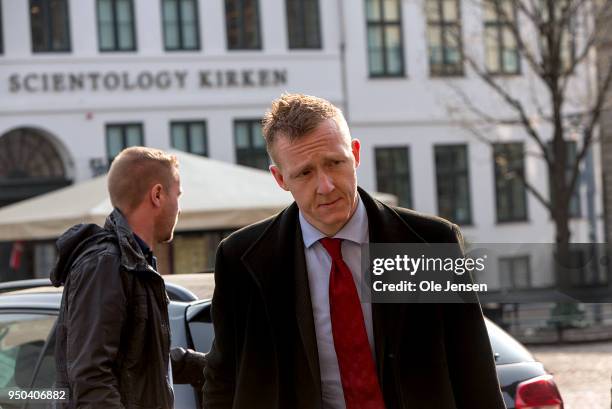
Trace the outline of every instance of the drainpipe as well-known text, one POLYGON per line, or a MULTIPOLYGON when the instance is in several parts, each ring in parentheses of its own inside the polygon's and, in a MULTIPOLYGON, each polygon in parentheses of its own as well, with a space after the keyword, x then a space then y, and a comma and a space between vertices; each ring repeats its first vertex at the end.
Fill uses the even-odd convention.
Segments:
POLYGON ((337 0, 339 24, 338 23, 339 31, 339 47, 341 71, 341 81, 343 104, 343 113, 347 123, 349 123, 350 113, 349 105, 348 88, 347 68, 346 59, 346 37, 345 30, 346 28, 344 14, 343 0, 337 0))

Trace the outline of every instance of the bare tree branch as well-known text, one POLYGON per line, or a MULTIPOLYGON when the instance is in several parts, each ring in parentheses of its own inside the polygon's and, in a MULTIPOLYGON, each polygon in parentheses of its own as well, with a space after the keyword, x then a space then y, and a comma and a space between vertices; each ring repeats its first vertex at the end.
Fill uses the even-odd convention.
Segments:
POLYGON ((537 96, 538 94, 535 89, 532 76, 528 76, 529 89, 529 93, 531 98, 531 103, 535 106, 538 113, 539 117, 550 123, 552 123, 551 119, 549 114, 545 112, 537 96))
POLYGON ((572 166, 572 170, 569 185, 570 191, 573 191, 579 174, 579 168, 580 164, 585 157, 589 147, 591 146, 594 135, 594 131, 600 118, 606 98, 608 98, 612 82, 612 63, 609 63, 605 76, 598 89, 598 94, 596 97, 595 103, 589 112, 590 116, 590 120, 583 133, 583 144, 572 166))
MULTIPOLYGON (((484 0, 484 2, 488 2, 496 4, 496 9, 503 21, 507 22, 506 26, 511 32, 517 44, 517 50, 528 63, 532 71, 543 80, 545 72, 541 61, 538 61, 537 54, 535 51, 530 49, 528 42, 524 41, 523 36, 523 32, 520 28, 521 26, 520 21, 521 15, 519 14, 511 16, 507 14, 505 9, 501 5, 500 0, 484 0)), ((538 16, 532 13, 521 0, 513 0, 513 9, 520 10, 524 16, 528 17, 531 22, 536 26, 540 24, 540 20, 538 16)))
POLYGON ((547 163, 550 167, 551 162, 545 145, 542 138, 532 125, 521 102, 508 93, 501 85, 499 85, 491 75, 481 70, 472 58, 464 56, 464 58, 477 75, 494 90, 495 90, 500 97, 505 100, 507 104, 515 110, 519 117, 522 124, 529 135, 541 148, 547 163))
MULTIPOLYGON (((546 199, 544 195, 528 181, 525 175, 525 172, 517 172, 512 174, 519 179, 526 189, 529 192, 550 212, 552 212, 551 203, 550 201, 546 199)), ((470 123, 466 123, 466 129, 478 140, 488 144, 492 149, 496 142, 493 141, 485 135, 484 135, 470 123)))
MULTIPOLYGON (((590 148, 601 136, 597 135, 597 126, 606 107, 606 98, 612 98, 612 62, 603 72, 594 93, 587 82, 587 101, 574 102, 572 108, 578 112, 567 113, 565 109, 565 101, 571 102, 573 93, 568 93, 568 87, 583 79, 587 80, 593 75, 592 64, 593 52, 604 40, 612 43, 612 0, 508 0, 518 12, 510 11, 505 0, 481 0, 489 7, 494 6, 497 19, 496 28, 512 35, 514 43, 509 46, 499 39, 499 49, 515 47, 518 55, 528 63, 529 96, 513 92, 500 78, 488 72, 485 66, 467 53, 463 53, 463 60, 484 83, 502 99, 518 120, 514 122, 495 117, 497 113, 469 98, 466 92, 455 90, 466 108, 487 124, 508 123, 519 124, 541 152, 526 152, 525 155, 541 156, 545 160, 551 179, 550 196, 555 198, 554 204, 524 179, 525 188, 550 212, 555 224, 557 244, 569 243, 570 237, 568 222, 570 201, 576 188, 580 168, 590 148), (582 145, 578 146, 575 158, 569 158, 567 154, 567 126, 571 121, 575 127, 582 123, 582 145), (531 120, 531 110, 552 126, 552 140, 548 141, 531 120), (542 81, 545 92, 541 92, 542 88, 533 81, 542 81), (571 47, 571 60, 567 59, 569 43, 571 47), (545 94, 549 100, 537 98, 541 94, 545 94)), ((473 121, 464 127, 481 140, 491 145, 492 141, 476 129, 477 123, 473 121)))
MULTIPOLYGON (((573 77, 576 70, 588 57, 597 45, 601 44, 604 39, 611 33, 611 29, 607 23, 612 9, 612 1, 606 0, 603 6, 599 8, 595 7, 592 13, 589 13, 585 10, 576 10, 575 13, 583 12, 589 16, 592 20, 590 23, 592 26, 589 34, 584 42, 581 51, 577 53, 571 61, 569 66, 562 72, 562 83, 561 88, 565 91, 569 82, 573 77)), ((589 5, 587 4, 585 8, 589 5)))

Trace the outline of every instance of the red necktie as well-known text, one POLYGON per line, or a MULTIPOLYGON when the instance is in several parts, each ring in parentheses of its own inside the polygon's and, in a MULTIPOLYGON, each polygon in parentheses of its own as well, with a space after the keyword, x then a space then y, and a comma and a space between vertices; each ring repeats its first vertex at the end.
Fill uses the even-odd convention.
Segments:
POLYGON ((351 271, 342 258, 341 249, 341 239, 324 238, 320 241, 332 259, 329 287, 330 311, 334 344, 339 366, 342 385, 347 409, 384 409, 385 406, 377 376, 374 362, 370 348, 360 302, 351 271))

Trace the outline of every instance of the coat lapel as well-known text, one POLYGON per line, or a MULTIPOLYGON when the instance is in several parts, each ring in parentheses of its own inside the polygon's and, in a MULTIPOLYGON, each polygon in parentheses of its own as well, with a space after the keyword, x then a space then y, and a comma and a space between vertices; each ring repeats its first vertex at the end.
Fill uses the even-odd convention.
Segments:
MULTIPOLYGON (((321 397, 320 373, 312 307, 305 260, 303 240, 298 220, 298 206, 294 203, 271 220, 269 226, 245 253, 241 259, 258 286, 275 334, 276 352, 286 347, 288 351, 295 346, 283 344, 282 339, 291 330, 288 325, 295 323, 301 344, 294 347, 304 350, 296 355, 299 362, 293 362, 298 378, 304 375, 312 379, 315 396, 321 397), (306 362, 299 361, 300 357, 305 357, 306 362)), ((314 396, 308 396, 309 400, 317 400, 314 396)), ((279 362, 279 365, 287 365, 287 362, 279 362)))
POLYGON ((318 392, 317 396, 321 396, 321 386, 319 361, 311 298, 310 293, 308 276, 305 259, 303 239, 299 223, 297 223, 295 245, 294 271, 295 275, 295 290, 296 320, 299 330, 302 346, 307 359, 311 377, 314 383, 315 388, 318 392))
MULTIPOLYGON (((374 199, 360 187, 358 191, 363 202, 368 216, 369 234, 369 243, 416 243, 424 241, 393 209, 374 199)), ((396 323, 405 322, 403 318, 406 308, 406 304, 394 304, 372 303, 372 315, 377 371, 380 383, 385 384, 383 379, 385 356, 393 354, 397 349, 396 343, 400 337, 394 335, 401 331, 401 327, 396 323)))

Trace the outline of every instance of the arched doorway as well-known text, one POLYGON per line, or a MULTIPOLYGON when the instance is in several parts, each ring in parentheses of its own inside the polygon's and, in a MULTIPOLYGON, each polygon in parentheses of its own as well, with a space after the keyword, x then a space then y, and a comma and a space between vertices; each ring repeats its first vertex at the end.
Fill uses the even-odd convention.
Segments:
MULTIPOLYGON (((41 130, 28 127, 22 127, 10 131, 0 136, 0 207, 14 203, 64 187, 72 183, 67 171, 71 162, 67 152, 59 141, 53 136, 41 130)), ((41 241, 28 241, 25 237, 23 241, 9 242, 0 242, 0 281, 6 281, 38 277, 48 277, 48 271, 55 259, 55 248, 53 240, 41 241)))
POLYGON ((0 207, 42 194, 71 184, 71 180, 67 176, 65 161, 50 136, 45 135, 42 131, 32 128, 19 128, 10 131, 0 137, 0 207))

